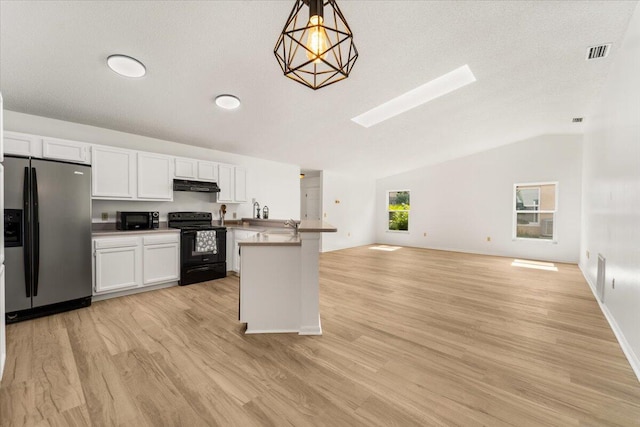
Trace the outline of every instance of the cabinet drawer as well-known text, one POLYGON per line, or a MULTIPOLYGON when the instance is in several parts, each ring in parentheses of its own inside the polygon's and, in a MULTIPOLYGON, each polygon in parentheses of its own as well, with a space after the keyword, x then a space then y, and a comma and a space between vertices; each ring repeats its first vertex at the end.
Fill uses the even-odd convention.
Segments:
POLYGON ((139 237, 123 237, 121 238, 116 238, 94 239, 94 248, 97 249, 119 248, 126 247, 133 247, 138 246, 139 242, 139 237))
POLYGON ((173 233, 169 234, 153 235, 143 237, 143 242, 144 246, 151 245, 159 244, 178 243, 180 237, 179 233, 173 233))

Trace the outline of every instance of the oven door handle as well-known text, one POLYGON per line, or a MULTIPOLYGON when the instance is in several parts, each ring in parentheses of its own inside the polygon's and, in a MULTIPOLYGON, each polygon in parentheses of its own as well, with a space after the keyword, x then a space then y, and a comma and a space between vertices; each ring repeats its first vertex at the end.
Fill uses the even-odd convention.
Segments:
POLYGON ((211 267, 209 266, 204 266, 200 267, 192 268, 188 269, 188 273, 189 272, 206 271, 211 269, 211 267))

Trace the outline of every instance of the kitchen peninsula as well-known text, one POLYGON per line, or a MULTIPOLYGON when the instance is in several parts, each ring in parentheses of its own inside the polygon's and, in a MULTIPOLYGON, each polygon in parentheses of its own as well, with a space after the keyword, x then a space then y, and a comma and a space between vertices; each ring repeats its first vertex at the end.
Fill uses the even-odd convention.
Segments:
POLYGON ((319 308, 319 272, 320 232, 337 232, 336 228, 322 221, 303 220, 299 225, 297 234, 289 230, 266 231, 246 240, 240 241, 240 306, 239 321, 247 324, 246 333, 284 333, 295 332, 301 335, 322 335, 319 308))

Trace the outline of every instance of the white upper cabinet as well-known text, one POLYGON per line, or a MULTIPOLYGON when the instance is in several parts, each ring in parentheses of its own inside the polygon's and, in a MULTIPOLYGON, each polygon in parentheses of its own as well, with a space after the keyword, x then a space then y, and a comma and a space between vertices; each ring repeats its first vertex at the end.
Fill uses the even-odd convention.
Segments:
POLYGON ((42 157, 48 159, 53 159, 85 164, 90 164, 90 145, 85 143, 79 142, 45 137, 42 140, 42 157))
POLYGON ((148 153, 139 152, 137 155, 137 198, 147 200, 173 200, 173 168, 174 160, 172 157, 148 153))
POLYGON ((217 202, 235 203, 246 202, 247 200, 246 177, 246 169, 236 166, 225 164, 219 164, 218 169, 218 185, 221 191, 218 193, 217 202))
POLYGON ((42 158, 42 138, 38 136, 6 131, 8 132, 4 132, 4 154, 21 156, 42 158))
POLYGON ((132 200, 136 198, 136 152, 133 151, 101 146, 92 146, 92 194, 93 198, 104 199, 119 199, 132 200))
POLYGON ((216 163, 204 161, 198 161, 198 179, 203 181, 218 182, 218 164, 216 163))
POLYGON ((235 197, 236 202, 247 202, 246 181, 246 169, 238 166, 234 167, 235 187, 234 191, 235 197))
POLYGON ((218 164, 218 181, 217 183, 220 188, 220 191, 217 196, 217 202, 233 202, 235 190, 234 189, 234 168, 232 165, 222 164, 218 164))
POLYGON ((174 157, 157 154, 127 150, 102 146, 92 146, 92 195, 94 199, 147 200, 173 200, 174 157))
POLYGON ((7 154, 28 157, 51 159, 83 164, 91 164, 90 144, 82 142, 25 134, 14 132, 4 132, 4 137, 5 153, 7 154))
POLYGON ((175 158, 175 178, 205 181, 214 182, 218 182, 218 164, 214 162, 204 161, 200 161, 195 159, 183 158, 175 158))
POLYGON ((198 161, 194 159, 182 158, 175 158, 175 178, 196 180, 198 173, 198 161))

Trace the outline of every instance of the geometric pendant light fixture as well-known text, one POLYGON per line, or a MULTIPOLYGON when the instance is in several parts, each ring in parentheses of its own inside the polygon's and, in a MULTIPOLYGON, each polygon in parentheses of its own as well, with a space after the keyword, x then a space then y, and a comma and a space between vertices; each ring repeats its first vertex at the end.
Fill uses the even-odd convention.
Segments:
POLYGON ((351 31, 335 0, 296 0, 295 4, 274 49, 274 53, 285 76, 290 78, 315 90, 337 82, 348 77, 358 56, 351 31))

